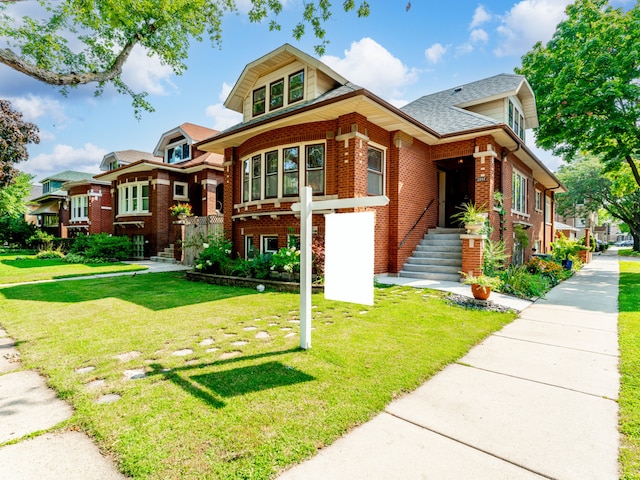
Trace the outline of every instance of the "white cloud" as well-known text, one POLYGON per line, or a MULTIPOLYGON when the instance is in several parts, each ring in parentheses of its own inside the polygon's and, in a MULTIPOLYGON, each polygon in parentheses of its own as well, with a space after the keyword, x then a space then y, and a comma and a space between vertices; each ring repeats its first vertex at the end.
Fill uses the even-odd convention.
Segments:
POLYGON ((8 98, 14 108, 22 113, 25 121, 36 123, 41 117, 48 116, 59 127, 67 121, 63 106, 60 101, 51 98, 38 96, 31 94, 26 95, 28 96, 8 98))
POLYGON ((469 28, 472 29, 489 21, 492 19, 492 15, 486 11, 483 5, 479 5, 476 9, 472 20, 469 28))
POLYGON ((165 85, 171 85, 170 79, 173 74, 172 68, 167 65, 163 65, 157 56, 149 56, 147 51, 138 45, 133 48, 128 60, 123 67, 122 78, 134 91, 145 91, 151 94, 162 95, 166 94, 165 85))
POLYGON ((557 24, 565 18, 564 9, 573 0, 522 0, 513 6, 511 10, 502 17, 501 24, 497 29, 498 33, 502 36, 502 42, 493 52, 498 56, 522 55, 532 48, 535 43, 539 41, 545 43, 550 40, 556 28, 557 24))
POLYGON ((343 58, 332 56, 324 56, 320 60, 350 81, 367 89, 395 105, 403 104, 407 102, 399 99, 405 86, 412 84, 417 80, 418 74, 415 69, 410 69, 383 47, 372 39, 366 37, 357 42, 352 42, 350 50, 345 50, 343 58))
POLYGON ((485 30, 481 29, 475 29, 471 32, 470 37, 470 41, 474 43, 487 43, 489 39, 488 33, 485 30))
POLYGON ((466 43, 460 45, 456 47, 456 57, 469 54, 473 52, 474 48, 470 43, 466 42, 466 43))
POLYGON ((440 61, 446 52, 448 48, 439 43, 435 43, 430 47, 425 50, 425 55, 428 61, 434 64, 440 61))
POLYGON ((214 118, 212 128, 221 131, 242 121, 242 115, 238 113, 228 109, 224 106, 224 102, 227 98, 233 86, 224 82, 220 93, 218 97, 220 103, 207 106, 205 112, 206 116, 214 118))
POLYGON ((53 174, 66 170, 70 170, 94 173, 98 173, 100 164, 107 150, 98 147, 90 143, 86 143, 82 148, 75 148, 71 146, 62 144, 56 145, 51 153, 45 153, 39 154, 25 162, 19 164, 20 170, 35 175, 39 180, 53 174))

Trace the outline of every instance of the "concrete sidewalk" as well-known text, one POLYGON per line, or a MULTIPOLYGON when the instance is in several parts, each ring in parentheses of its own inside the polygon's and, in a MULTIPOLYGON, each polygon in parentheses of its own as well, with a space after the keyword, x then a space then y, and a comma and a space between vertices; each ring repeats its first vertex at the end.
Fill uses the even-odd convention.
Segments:
POLYGON ((597 256, 576 275, 552 290, 547 296, 522 311, 521 317, 484 341, 458 362, 446 368, 415 391, 388 405, 384 412, 320 452, 314 458, 280 475, 279 480, 348 479, 375 479, 492 480, 509 479, 618 480, 618 387, 617 301, 619 270, 617 255, 597 256))

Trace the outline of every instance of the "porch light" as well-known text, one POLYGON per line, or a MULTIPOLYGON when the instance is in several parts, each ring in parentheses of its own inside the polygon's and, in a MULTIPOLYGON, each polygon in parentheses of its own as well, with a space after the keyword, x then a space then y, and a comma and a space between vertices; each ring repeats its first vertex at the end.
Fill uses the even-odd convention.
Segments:
POLYGON ((459 158, 457 163, 459 164, 463 164, 464 163, 464 159, 460 158, 459 158))

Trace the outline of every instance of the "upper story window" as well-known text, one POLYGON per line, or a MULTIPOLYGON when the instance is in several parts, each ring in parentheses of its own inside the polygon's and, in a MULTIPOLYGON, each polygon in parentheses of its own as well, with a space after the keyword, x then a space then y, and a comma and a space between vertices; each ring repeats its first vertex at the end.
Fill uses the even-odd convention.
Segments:
POLYGON ((367 190, 368 195, 384 195, 384 174, 385 168, 384 151, 370 146, 368 148, 368 167, 367 190))
POLYGON ((108 169, 109 171, 117 169, 119 166, 117 161, 113 161, 108 164, 108 169))
POLYGON ((149 213, 149 186, 148 182, 136 182, 134 183, 126 183, 119 186, 118 189, 119 200, 118 205, 118 214, 124 214, 149 213))
POLYGON ((79 195, 71 197, 71 206, 70 219, 71 221, 84 220, 88 219, 88 195, 79 195))
POLYGON ((60 189, 62 185, 63 182, 60 181, 50 180, 43 183, 43 194, 55 191, 60 189))
POLYGON ((525 127, 525 123, 524 116, 519 106, 510 99, 508 101, 508 124, 512 129, 521 139, 525 139, 524 133, 525 127))
POLYGON ((252 116, 257 116, 268 112, 273 111, 304 99, 305 86, 304 77, 304 69, 292 74, 285 78, 280 78, 271 82, 268 85, 260 86, 252 91, 252 116))
POLYGON ((543 195, 541 191, 536 189, 535 194, 535 210, 538 211, 542 211, 543 205, 542 201, 542 197, 543 195))
POLYGON ((190 146, 187 142, 180 144, 176 145, 172 145, 167 148, 166 159, 167 163, 178 163, 187 160, 191 158, 190 151, 190 146))
POLYGON ((527 212, 527 182, 526 177, 519 172, 514 170, 512 176, 512 210, 517 213, 526 214, 527 212))
POLYGON ((255 201, 265 199, 299 195, 299 184, 311 186, 314 194, 325 194, 325 166, 326 162, 325 149, 325 143, 292 146, 257 154, 244 160, 242 166, 242 202, 255 201))

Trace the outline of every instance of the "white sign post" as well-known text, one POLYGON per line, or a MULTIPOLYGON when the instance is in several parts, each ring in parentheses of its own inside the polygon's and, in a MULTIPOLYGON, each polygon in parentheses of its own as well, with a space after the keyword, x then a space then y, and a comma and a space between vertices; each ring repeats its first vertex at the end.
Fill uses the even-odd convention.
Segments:
POLYGON ((312 272, 312 210, 322 210, 382 206, 389 204, 389 199, 385 196, 377 196, 330 200, 312 201, 312 188, 307 186, 300 189, 300 202, 292 204, 291 210, 295 212, 300 211, 301 226, 300 231, 301 264, 300 281, 300 348, 305 349, 311 348, 311 318, 312 272))

